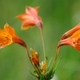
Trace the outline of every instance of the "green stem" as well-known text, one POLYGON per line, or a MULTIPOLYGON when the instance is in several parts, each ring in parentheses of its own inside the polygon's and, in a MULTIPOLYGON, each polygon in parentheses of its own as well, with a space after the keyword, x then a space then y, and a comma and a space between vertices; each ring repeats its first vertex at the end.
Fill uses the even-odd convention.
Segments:
POLYGON ((55 61, 57 61, 58 56, 60 49, 60 47, 57 47, 56 54, 54 60, 55 61))
POLYGON ((28 49, 26 46, 26 52, 32 65, 36 71, 39 76, 40 74, 40 72, 39 71, 32 62, 32 61, 29 54, 28 49))
POLYGON ((46 60, 45 48, 44 40, 43 33, 42 29, 40 29, 41 36, 43 49, 44 58, 45 62, 46 60))
POLYGON ((53 71, 54 68, 57 60, 60 49, 60 47, 57 47, 56 52, 53 63, 49 72, 53 71))
POLYGON ((23 46, 26 50, 26 52, 31 63, 35 70, 39 77, 40 75, 40 71, 33 63, 30 56, 27 45, 23 40, 18 37, 17 37, 13 38, 13 40, 14 42, 19 44, 23 46))

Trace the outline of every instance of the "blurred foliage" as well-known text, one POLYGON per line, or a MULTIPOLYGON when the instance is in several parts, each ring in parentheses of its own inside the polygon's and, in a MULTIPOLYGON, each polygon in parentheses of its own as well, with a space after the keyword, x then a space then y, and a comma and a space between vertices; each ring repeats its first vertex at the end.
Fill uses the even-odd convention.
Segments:
MULTIPOLYGON (((39 6, 40 8, 39 14, 42 18, 43 20, 44 40, 45 38, 46 53, 49 60, 52 56, 54 57, 56 47, 57 43, 59 40, 62 34, 73 27, 79 23, 80 23, 80 0, 0 0, 0 28, 4 28, 3 27, 5 23, 9 23, 15 29, 17 34, 25 41, 27 42, 28 48, 32 48, 39 52, 42 61, 43 57, 43 53, 42 50, 41 39, 40 35, 39 30, 37 27, 23 31, 21 31, 21 22, 15 18, 17 15, 25 12, 25 8, 26 6, 30 6, 34 7, 39 6)), ((0 50, 0 80, 35 80, 35 79, 29 72, 32 68, 27 56, 24 48, 19 45, 15 44, 8 46, 0 50)), ((55 74, 56 74, 59 80, 80 80, 80 52, 68 46, 64 47, 62 47, 60 52, 59 57, 62 56, 61 60, 55 74)))

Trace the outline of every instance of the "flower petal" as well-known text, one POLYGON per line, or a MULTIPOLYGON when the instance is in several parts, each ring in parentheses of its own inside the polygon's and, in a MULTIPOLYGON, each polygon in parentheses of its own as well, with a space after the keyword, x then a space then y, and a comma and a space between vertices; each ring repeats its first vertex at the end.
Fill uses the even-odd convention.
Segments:
POLYGON ((4 30, 9 33, 12 37, 16 36, 16 33, 14 29, 7 23, 4 25, 4 30))
POLYGON ((24 21, 23 20, 21 29, 24 30, 30 28, 31 28, 36 25, 34 23, 36 22, 32 21, 24 21))
POLYGON ((34 51, 36 50, 30 49, 32 53, 30 56, 33 64, 36 66, 37 65, 39 65, 39 56, 38 52, 34 51))
POLYGON ((35 7, 35 8, 28 6, 25 11, 27 12, 25 13, 32 14, 30 15, 35 14, 37 15, 39 10, 39 7, 35 7))
POLYGON ((0 29, 0 48, 2 48, 13 43, 12 38, 12 37, 9 33, 4 30, 0 29))
POLYGON ((17 16, 16 18, 18 18, 18 19, 23 21, 26 20, 34 20, 34 19, 31 15, 26 13, 27 14, 22 14, 17 16))
POLYGON ((79 29, 80 29, 80 22, 78 25, 73 28, 62 35, 61 39, 64 39, 69 37, 75 32, 79 29))

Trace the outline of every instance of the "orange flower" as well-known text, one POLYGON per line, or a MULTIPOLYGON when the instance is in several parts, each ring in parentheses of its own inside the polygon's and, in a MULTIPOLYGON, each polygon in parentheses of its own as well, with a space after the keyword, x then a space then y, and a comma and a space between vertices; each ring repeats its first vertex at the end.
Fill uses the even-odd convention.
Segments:
POLYGON ((39 7, 34 8, 32 7, 27 7, 25 13, 18 16, 17 17, 18 19, 22 21, 22 29, 24 29, 24 30, 32 27, 36 25, 41 29, 42 27, 42 21, 38 14, 39 7))
POLYGON ((17 43, 25 47, 26 47, 26 45, 24 41, 19 38, 16 34, 14 30, 10 25, 6 23, 4 26, 4 30, 2 29, 0 29, 0 48, 2 48, 13 43, 17 43))
POLYGON ((73 28, 62 35, 61 39, 65 39, 69 37, 75 32, 80 29, 80 24, 79 24, 73 28))
POLYGON ((75 27, 64 34, 63 35, 58 45, 58 47, 64 45, 69 45, 80 51, 80 24, 79 24, 76 26, 75 27))
POLYGON ((31 49, 32 54, 30 55, 32 62, 35 66, 38 65, 39 65, 39 55, 35 50, 31 49))

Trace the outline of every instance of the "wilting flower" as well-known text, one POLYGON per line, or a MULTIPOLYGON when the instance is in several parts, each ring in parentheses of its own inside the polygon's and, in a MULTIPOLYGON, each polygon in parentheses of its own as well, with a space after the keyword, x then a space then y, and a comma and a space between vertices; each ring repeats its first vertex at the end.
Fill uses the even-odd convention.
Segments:
POLYGON ((80 24, 79 24, 64 34, 63 35, 58 45, 58 47, 62 46, 63 45, 69 45, 73 47, 78 50, 80 50, 80 24))
POLYGON ((26 45, 24 41, 19 38, 16 34, 14 29, 8 24, 7 23, 4 25, 4 29, 0 29, 0 48, 2 48, 13 43, 17 43, 25 47, 26 47, 26 45))
POLYGON ((24 29, 24 30, 32 27, 36 25, 41 29, 42 27, 42 21, 39 15, 38 14, 39 7, 34 8, 32 7, 27 7, 24 14, 18 15, 17 18, 22 21, 22 29, 24 29))
POLYGON ((39 65, 39 55, 35 50, 31 49, 32 54, 30 55, 32 62, 35 66, 38 65, 39 65))
POLYGON ((42 61, 40 64, 40 68, 43 73, 45 73, 47 69, 47 62, 46 61, 42 61))

